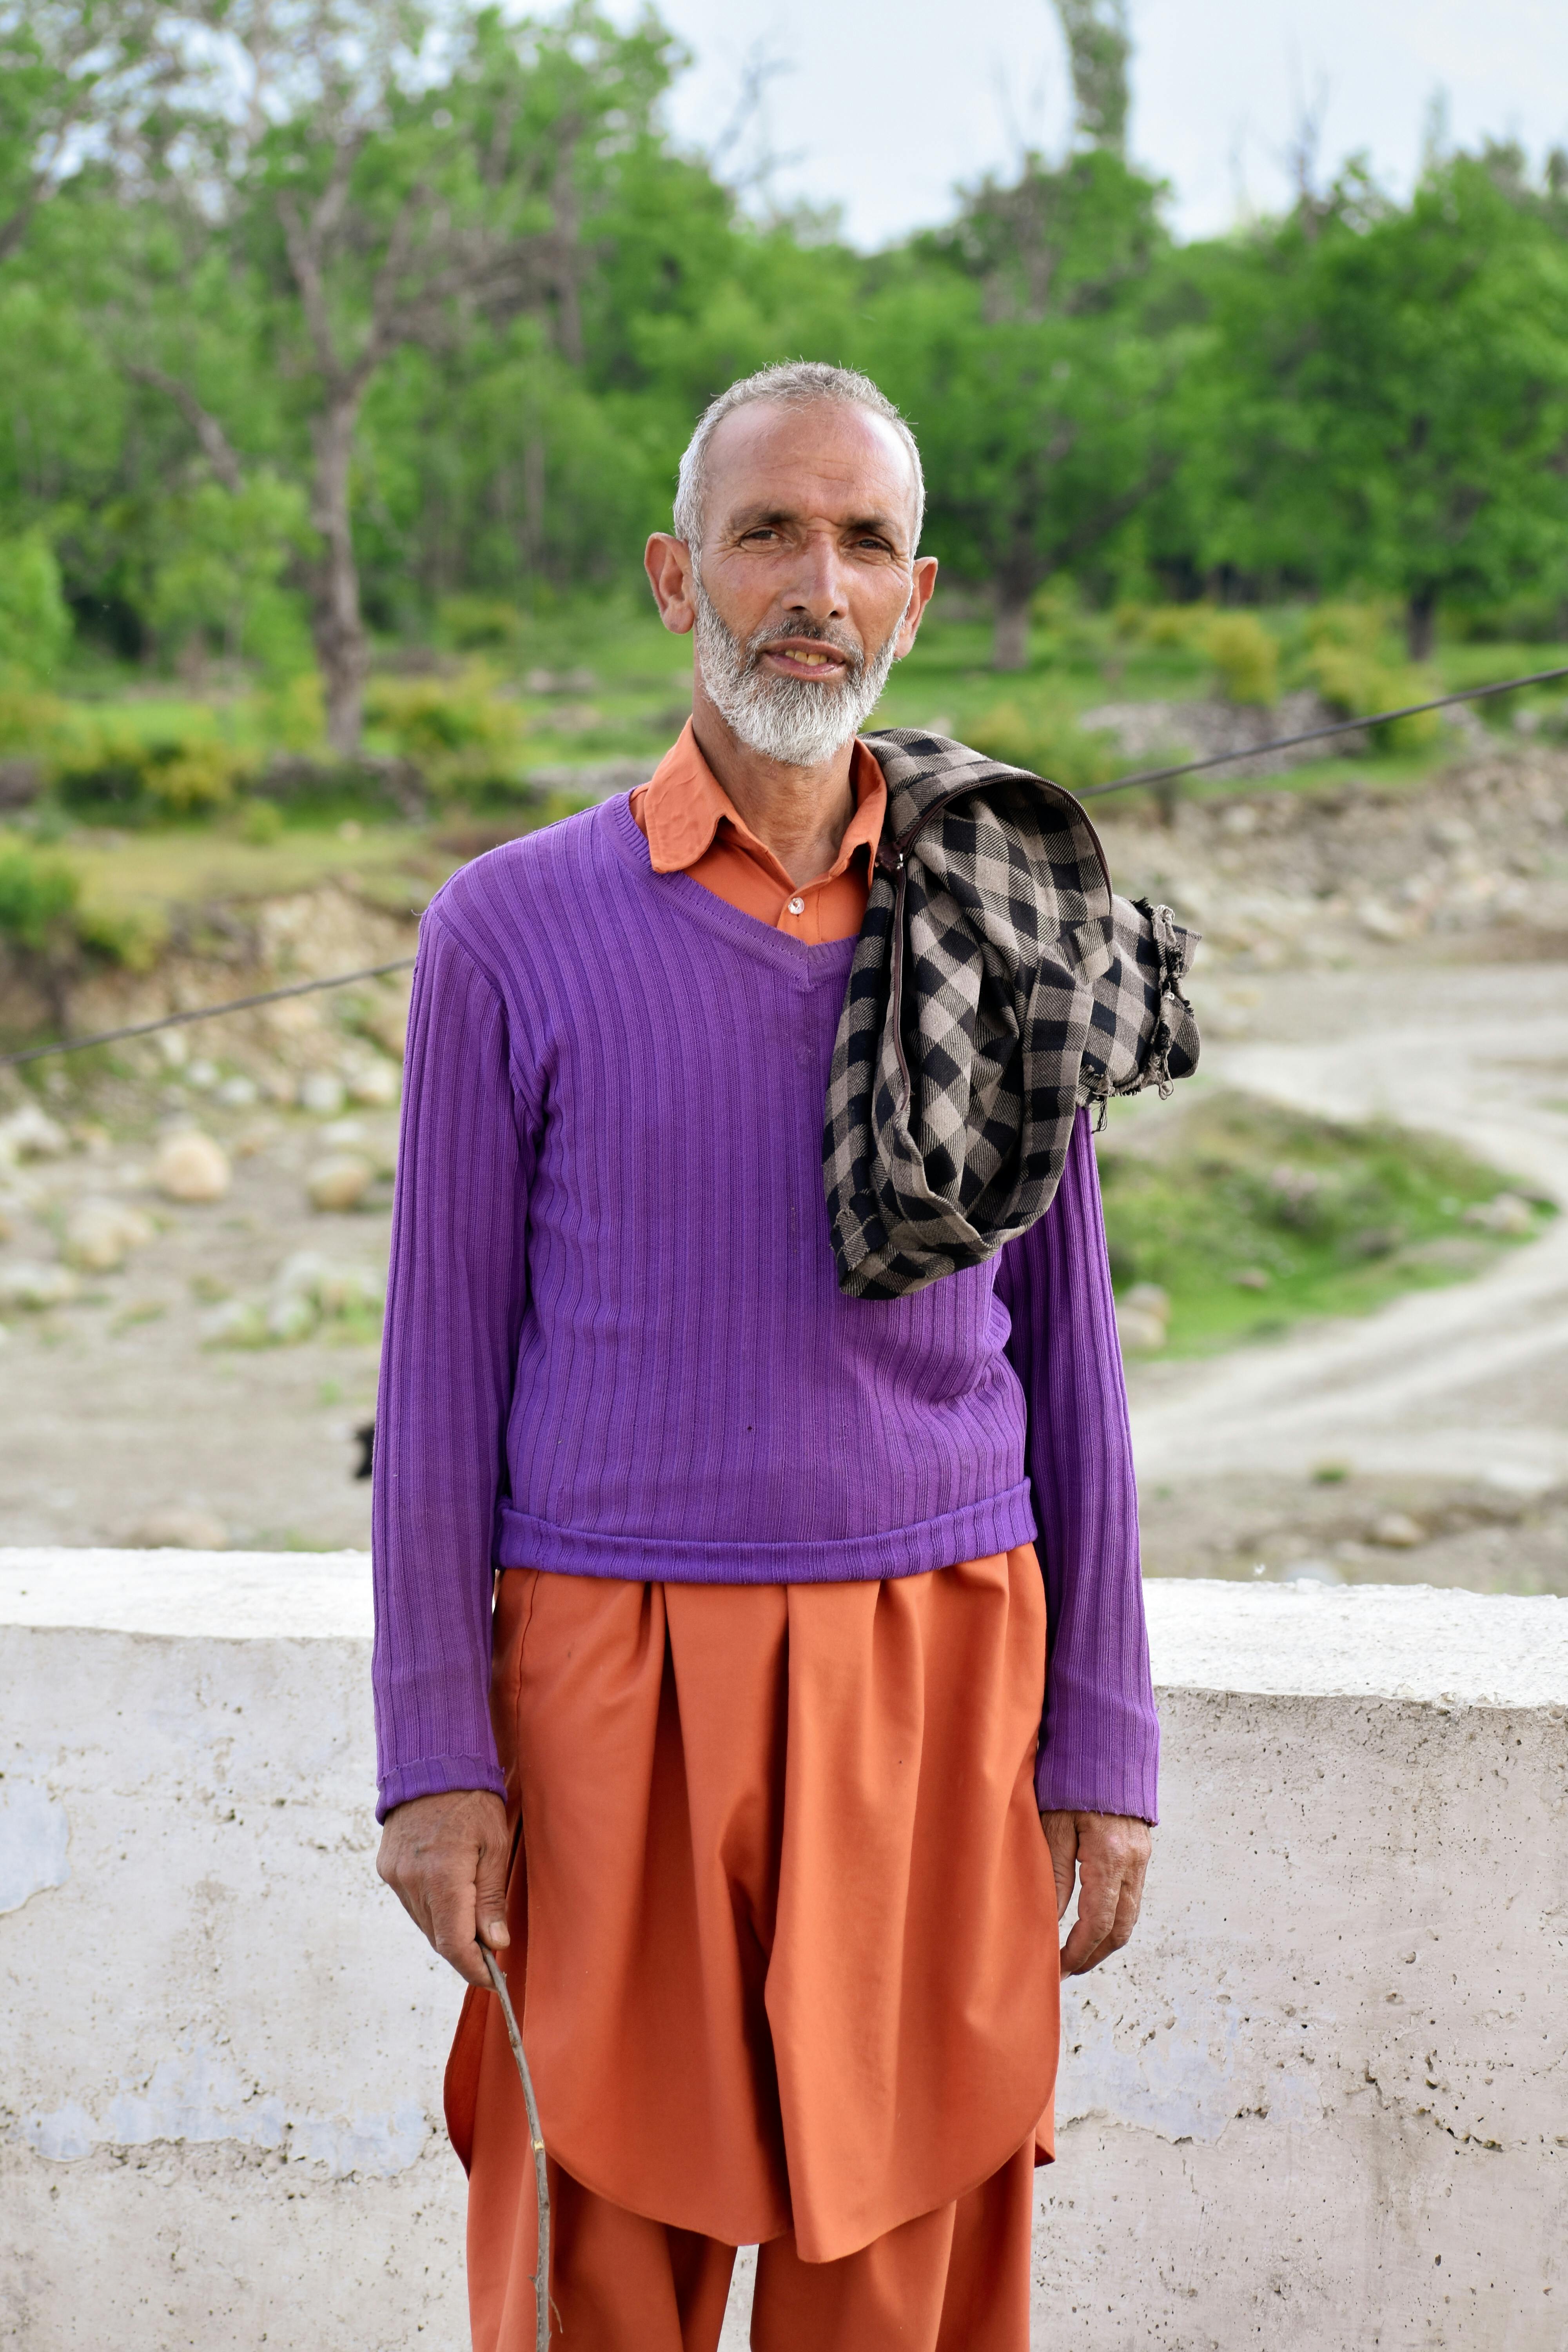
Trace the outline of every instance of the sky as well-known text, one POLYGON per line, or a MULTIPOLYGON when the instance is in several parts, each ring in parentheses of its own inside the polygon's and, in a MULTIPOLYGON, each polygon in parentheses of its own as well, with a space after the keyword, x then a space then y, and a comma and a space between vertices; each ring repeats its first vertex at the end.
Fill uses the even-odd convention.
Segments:
MULTIPOLYGON (((1472 145, 1485 134, 1517 137, 1538 163, 1552 144, 1568 145, 1568 8, 1563 0, 1131 0, 1134 47, 1131 155, 1173 185, 1173 225, 1184 237, 1223 232, 1247 214, 1279 208, 1290 189, 1289 153, 1304 117, 1317 118, 1320 176, 1363 150, 1384 185, 1402 193, 1417 169, 1434 99, 1446 106, 1450 142, 1472 145)), ((1014 166, 1024 146, 1059 149, 1068 127, 1070 92, 1064 49, 1048 0, 836 0, 831 8, 755 0, 657 0, 660 13, 697 58, 671 100, 672 121, 683 140, 710 148, 733 117, 748 58, 758 53, 784 68, 766 84, 764 144, 781 158, 770 185, 776 201, 839 204, 850 240, 869 248, 949 215, 955 184, 1014 166)), ((638 0, 610 0, 609 14, 629 24, 638 0)))

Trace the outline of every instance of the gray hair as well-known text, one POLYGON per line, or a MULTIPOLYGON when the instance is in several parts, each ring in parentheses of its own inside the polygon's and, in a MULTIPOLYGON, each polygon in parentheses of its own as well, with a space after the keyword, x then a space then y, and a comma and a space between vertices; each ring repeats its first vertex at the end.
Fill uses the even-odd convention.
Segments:
POLYGON ((680 462, 674 509, 675 533, 700 552, 707 484, 706 455, 714 432, 730 414, 759 401, 800 407, 821 402, 862 408, 889 423, 905 448, 911 466, 915 493, 915 514, 911 552, 918 548, 926 501, 923 474, 916 437, 896 406, 869 377, 857 372, 821 362, 795 361, 774 364, 733 383, 710 404, 700 419, 680 462))

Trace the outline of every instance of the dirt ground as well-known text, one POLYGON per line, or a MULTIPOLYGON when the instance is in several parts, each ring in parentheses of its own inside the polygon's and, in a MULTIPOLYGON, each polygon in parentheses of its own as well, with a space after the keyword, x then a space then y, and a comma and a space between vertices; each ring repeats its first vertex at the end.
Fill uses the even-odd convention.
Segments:
MULTIPOLYGON (((356 1433, 373 1411, 376 1347, 366 1318, 326 1317, 309 1335, 234 1346, 236 1319, 256 1338, 290 1259, 309 1250, 350 1284, 384 1272, 396 1110, 387 1102, 333 1102, 333 1082, 395 1064, 400 999, 395 983, 339 1007, 321 1000, 192 1032, 183 1064, 139 1048, 141 1076, 54 1084, 39 1099, 62 1131, 50 1150, 4 1149, 4 1118, 24 1097, 0 1088, 0 1291, 19 1265, 58 1269, 73 1213, 89 1198, 137 1207, 156 1230, 55 1305, 0 1307, 0 1544, 222 1540, 235 1547, 328 1549, 367 1543, 370 1510, 356 1433), (225 1148, 233 1173, 225 1197, 203 1203, 169 1200, 153 1181, 162 1135, 194 1125, 225 1148), (306 1184, 323 1159, 350 1157, 371 1171, 362 1200, 350 1211, 312 1207, 306 1184)), ((1307 810, 1264 792, 1185 811, 1173 832, 1100 811, 1119 887, 1153 888, 1208 933, 1194 991, 1206 1036, 1201 1086, 1237 1085, 1334 1117, 1387 1115, 1454 1136, 1542 1193, 1568 1204, 1568 758, 1536 751, 1476 760, 1427 792, 1388 801, 1360 785, 1307 810)), ((1130 1376, 1149 1573, 1420 1581, 1568 1593, 1568 1216, 1473 1282, 1410 1296, 1366 1320, 1308 1328, 1213 1360, 1136 1362, 1130 1376)), ((338 882, 247 912, 243 951, 207 966, 195 951, 82 1009, 94 1020, 203 1002, 293 974, 350 968, 406 949, 413 929, 338 882)))

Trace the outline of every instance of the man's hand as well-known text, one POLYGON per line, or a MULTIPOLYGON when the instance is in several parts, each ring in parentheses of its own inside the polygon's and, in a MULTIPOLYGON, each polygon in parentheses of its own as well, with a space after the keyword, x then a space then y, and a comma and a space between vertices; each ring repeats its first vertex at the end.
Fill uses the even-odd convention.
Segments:
POLYGON ((510 1843, 502 1801, 490 1791, 469 1790, 429 1795, 396 1806, 386 1818, 377 1861, 378 1874, 393 1889, 437 1951, 469 1983, 487 1987, 490 1979, 475 1937, 498 1952, 510 1943, 506 1920, 506 1876, 510 1843))
POLYGON ((1152 1846, 1149 1825, 1135 1818, 1067 1811, 1042 1811, 1041 1821, 1052 1858, 1058 1901, 1058 1920, 1065 1915, 1072 1896, 1076 1867, 1079 1894, 1078 1916, 1061 1954, 1063 1976, 1087 1972, 1127 1943, 1138 1918, 1143 1885, 1152 1846))

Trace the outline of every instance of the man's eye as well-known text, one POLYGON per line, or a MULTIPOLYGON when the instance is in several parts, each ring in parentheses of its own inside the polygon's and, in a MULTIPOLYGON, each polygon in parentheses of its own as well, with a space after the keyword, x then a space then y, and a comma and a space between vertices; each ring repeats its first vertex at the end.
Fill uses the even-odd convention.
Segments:
POLYGON ((775 539, 779 534, 773 527, 758 527, 743 534, 743 541, 764 540, 775 539))

